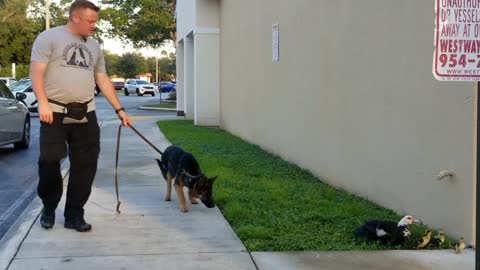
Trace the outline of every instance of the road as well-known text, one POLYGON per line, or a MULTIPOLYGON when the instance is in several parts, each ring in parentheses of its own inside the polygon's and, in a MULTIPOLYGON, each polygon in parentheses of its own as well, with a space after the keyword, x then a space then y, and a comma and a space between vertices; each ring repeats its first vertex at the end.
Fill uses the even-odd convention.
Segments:
MULTIPOLYGON (((21 213, 36 195, 36 186, 38 182, 38 168, 37 163, 39 152, 39 132, 40 122, 37 114, 33 114, 31 121, 32 125, 31 136, 31 144, 29 149, 20 151, 16 150, 11 146, 0 147, 0 240, 21 213)), ((151 116, 172 115, 176 112, 160 111, 147 111, 137 109, 142 105, 159 103, 159 96, 153 97, 147 96, 139 97, 132 95, 128 97, 120 96, 121 102, 131 116, 151 116)), ((103 96, 98 96, 95 98, 97 109, 97 115, 99 122, 104 120, 115 119, 116 114, 103 96)))

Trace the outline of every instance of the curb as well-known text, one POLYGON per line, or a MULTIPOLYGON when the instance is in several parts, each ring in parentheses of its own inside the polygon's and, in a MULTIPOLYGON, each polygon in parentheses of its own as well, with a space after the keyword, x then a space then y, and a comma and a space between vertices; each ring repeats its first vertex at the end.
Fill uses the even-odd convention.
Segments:
MULTIPOLYGON (((0 270, 7 270, 11 263, 15 257, 20 247, 38 218, 43 208, 41 201, 36 195, 35 197, 20 215, 3 237, 0 241, 0 270)), ((62 163, 62 175, 64 180, 68 176, 69 172, 69 162, 67 161, 62 163)))
POLYGON ((158 108, 148 107, 142 106, 137 109, 145 110, 160 111, 176 111, 176 109, 172 108, 158 108))

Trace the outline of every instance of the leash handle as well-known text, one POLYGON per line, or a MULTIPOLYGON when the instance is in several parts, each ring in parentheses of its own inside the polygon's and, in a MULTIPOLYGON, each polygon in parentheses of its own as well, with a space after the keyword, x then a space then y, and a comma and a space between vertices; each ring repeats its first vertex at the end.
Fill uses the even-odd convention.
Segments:
POLYGON ((121 203, 119 199, 119 195, 118 178, 118 172, 119 154, 120 145, 121 131, 122 125, 119 125, 117 139, 116 155, 115 174, 115 185, 117 201, 116 208, 116 212, 120 214, 120 205, 121 203))
POLYGON ((156 147, 145 137, 136 129, 131 125, 129 127, 141 138, 155 150, 161 155, 163 155, 163 152, 161 151, 156 147))

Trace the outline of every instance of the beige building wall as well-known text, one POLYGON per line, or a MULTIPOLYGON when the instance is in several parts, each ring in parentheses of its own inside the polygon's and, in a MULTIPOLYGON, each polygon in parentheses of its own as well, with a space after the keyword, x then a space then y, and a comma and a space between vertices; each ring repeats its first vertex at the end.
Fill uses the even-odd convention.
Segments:
POLYGON ((193 33, 184 38, 184 64, 183 66, 184 70, 183 74, 184 78, 184 89, 183 87, 184 95, 184 112, 186 119, 191 120, 195 119, 194 118, 195 102, 194 98, 195 88, 195 75, 194 70, 195 64, 195 60, 194 49, 195 51, 194 42, 194 38, 193 33))
POLYGON ((219 60, 220 52, 219 45, 220 41, 219 18, 219 0, 183 0, 177 2, 177 52, 181 61, 177 60, 177 75, 179 83, 177 89, 177 99, 183 98, 177 105, 177 115, 185 115, 186 119, 194 120, 195 125, 214 126, 219 126, 220 116, 219 109, 220 95, 219 60))
POLYGON ((194 32, 195 38, 195 71, 194 69, 195 77, 195 106, 194 121, 195 125, 210 126, 219 126, 220 88, 219 68, 220 62, 220 52, 219 45, 220 41, 219 18, 219 0, 197 0, 196 9, 197 26, 194 32))
POLYGON ((177 90, 177 98, 176 105, 177 115, 181 116, 184 115, 185 101, 185 78, 184 73, 185 75, 184 66, 184 60, 185 62, 184 55, 185 51, 184 46, 184 41, 180 42, 178 42, 176 48, 176 67, 181 67, 176 69, 177 73, 177 90))
POLYGON ((219 111, 220 103, 219 91, 220 93, 219 66, 220 62, 219 57, 219 34, 218 33, 196 33, 195 38, 195 86, 195 112, 194 121, 195 125, 208 126, 219 126, 219 111))
POLYGON ((197 5, 197 0, 180 0, 176 2, 177 18, 177 41, 184 39, 187 35, 191 33, 195 27, 197 19, 196 13, 197 5))
POLYGON ((339 0, 335 1, 319 0, 221 0, 220 5, 220 108, 222 128, 307 169, 328 183, 379 203, 402 214, 412 214, 431 226, 444 229, 454 237, 463 236, 474 242, 474 160, 475 106, 476 98, 473 83, 436 82, 432 74, 432 64, 434 28, 434 2, 423 0, 339 0), (280 23, 280 62, 272 63, 272 23, 280 23), (442 170, 450 170, 456 175, 451 179, 440 182, 434 178, 442 170))
POLYGON ((218 29, 219 25, 219 4, 222 0, 197 0, 196 7, 196 22, 199 27, 204 28, 211 28, 218 29))

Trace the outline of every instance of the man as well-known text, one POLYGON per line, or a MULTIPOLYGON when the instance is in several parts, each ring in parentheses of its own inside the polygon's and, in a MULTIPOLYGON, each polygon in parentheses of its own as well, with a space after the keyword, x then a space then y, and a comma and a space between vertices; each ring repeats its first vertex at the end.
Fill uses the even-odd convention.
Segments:
POLYGON ((42 32, 37 38, 32 48, 31 63, 31 75, 34 90, 39 106, 39 115, 41 123, 40 137, 39 177, 38 194, 44 205, 40 221, 42 228, 51 229, 55 222, 55 212, 62 195, 63 186, 60 168, 60 161, 67 156, 67 143, 70 162, 70 170, 64 216, 65 220, 64 227, 81 232, 91 231, 92 226, 84 220, 84 206, 89 198, 97 167, 97 163, 100 150, 100 132, 95 112, 94 89, 96 84, 117 113, 124 126, 129 126, 131 122, 120 102, 106 71, 104 58, 98 42, 89 37, 95 32, 99 9, 96 5, 86 0, 75 0, 70 7, 68 24, 42 32))

